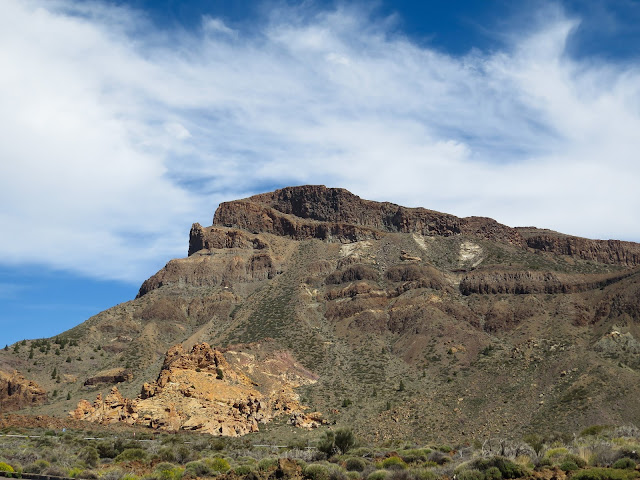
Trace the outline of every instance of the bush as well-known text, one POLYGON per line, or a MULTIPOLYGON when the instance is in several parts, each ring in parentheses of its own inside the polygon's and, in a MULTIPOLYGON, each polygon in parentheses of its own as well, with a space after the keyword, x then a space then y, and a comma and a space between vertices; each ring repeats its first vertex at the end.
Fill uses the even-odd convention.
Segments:
POLYGON ((7 472, 12 473, 15 471, 13 467, 10 465, 4 462, 0 462, 0 472, 7 472))
POLYGON ((587 462, 581 457, 577 455, 573 454, 568 454, 563 458, 563 462, 565 462, 569 461, 574 462, 577 466, 579 468, 584 468, 587 464, 587 462))
POLYGON ((407 450, 402 450, 397 453, 402 458, 404 462, 408 464, 415 463, 423 463, 428 460, 428 456, 432 451, 429 449, 411 449, 407 450))
POLYGON ((566 472, 578 470, 579 468, 577 464, 574 461, 570 460, 564 460, 559 466, 560 469, 566 472))
POLYGON ((458 473, 455 477, 459 480, 485 480, 485 476, 480 470, 476 469, 471 469, 469 470, 464 470, 458 473))
POLYGON ((77 478, 83 471, 83 469, 81 468, 75 467, 70 469, 69 469, 67 473, 67 476, 73 478, 77 478))
POLYGON ((237 476, 244 476, 254 471, 253 467, 249 465, 241 465, 239 466, 238 466, 233 469, 233 473, 237 476))
POLYGON ((485 472, 484 471, 486 480, 501 480, 502 478, 502 472, 496 467, 489 467, 485 472))
POLYGON ((374 471, 368 475, 367 480, 386 480, 388 473, 386 470, 376 470, 374 471))
POLYGON ((345 463, 345 467, 347 471, 351 471, 362 472, 365 468, 367 463, 362 459, 360 458, 353 457, 348 459, 347 459, 345 463))
POLYGON ((200 461, 190 461, 185 466, 185 477, 201 477, 210 476, 210 471, 208 467, 204 463, 200 461))
POLYGON ((160 480, 179 480, 182 476, 183 470, 179 467, 167 462, 162 462, 157 465, 155 469, 156 477, 160 480))
POLYGON ((613 465, 613 468, 620 469, 628 469, 632 470, 636 468, 636 462, 630 458, 626 457, 618 459, 613 465))
POLYGON ((389 470, 394 470, 406 469, 407 467, 406 463, 398 456, 393 456, 385 459, 381 462, 382 468, 389 470))
POLYGON ((317 464, 310 464, 305 467, 303 471, 304 476, 312 480, 329 480, 329 473, 327 467, 323 465, 317 464))
POLYGON ((259 471, 266 471, 277 468, 277 459, 271 458, 263 458, 263 459, 259 461, 257 467, 259 471))
POLYGON ((341 454, 346 454, 350 449, 354 447, 355 443, 355 437, 353 433, 350 429, 342 428, 344 429, 338 429, 335 434, 335 446, 341 454))
POLYGON ((95 467, 99 464, 100 456, 97 450, 94 446, 86 446, 80 450, 78 454, 78 458, 86 463, 89 467, 95 467))
POLYGON ((525 468, 504 457, 498 456, 484 459, 479 459, 471 462, 472 468, 475 468, 484 473, 492 467, 496 468, 500 471, 502 478, 507 479, 517 478, 525 476, 526 472, 525 468))
POLYGON ((231 467, 228 461, 223 458, 216 457, 214 458, 204 458, 203 462, 211 472, 219 472, 223 473, 229 471, 231 467))
POLYGON ((611 427, 607 425, 594 425, 589 427, 588 427, 583 430, 580 432, 580 436, 595 436, 601 433, 605 430, 611 427))
POLYGON ((114 461, 118 463, 123 462, 140 460, 144 460, 148 457, 146 451, 141 448, 127 448, 114 458, 114 461))
POLYGON ((606 468, 591 468, 589 469, 582 470, 573 474, 571 478, 573 480, 630 480, 638 477, 635 471, 606 468))

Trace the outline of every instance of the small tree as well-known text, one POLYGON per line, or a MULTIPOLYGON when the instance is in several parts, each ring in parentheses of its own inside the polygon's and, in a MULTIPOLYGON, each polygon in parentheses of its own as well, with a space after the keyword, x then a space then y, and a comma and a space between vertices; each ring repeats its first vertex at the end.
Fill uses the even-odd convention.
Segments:
POLYGON ((51 378, 54 379, 57 377, 57 369, 55 366, 51 374, 51 378))
POLYGON ((339 450, 341 454, 346 454, 355 444, 355 437, 351 429, 344 428, 336 431, 335 438, 335 447, 339 450))

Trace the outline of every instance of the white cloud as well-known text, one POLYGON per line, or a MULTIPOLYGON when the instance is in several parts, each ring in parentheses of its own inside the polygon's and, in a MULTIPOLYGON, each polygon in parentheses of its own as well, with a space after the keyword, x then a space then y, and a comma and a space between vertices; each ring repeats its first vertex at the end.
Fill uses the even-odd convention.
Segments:
POLYGON ((216 203, 284 184, 319 183, 348 188, 360 196, 466 215, 491 216, 510 225, 537 225, 580 235, 640 240, 640 226, 633 222, 640 205, 635 189, 640 169, 634 154, 640 148, 640 73, 637 66, 578 62, 565 55, 566 40, 578 23, 557 13, 550 22, 510 38, 512 43, 501 51, 452 57, 388 33, 389 22, 376 23, 356 11, 319 12, 308 18, 282 11, 268 23, 254 25, 251 32, 232 30, 220 20, 204 17, 202 32, 159 32, 132 11, 99 3, 5 0, 0 21, 0 132, 0 197, 3 234, 0 240, 0 260, 4 263, 39 263, 101 277, 140 281, 171 257, 184 255, 190 222, 209 223, 216 203))

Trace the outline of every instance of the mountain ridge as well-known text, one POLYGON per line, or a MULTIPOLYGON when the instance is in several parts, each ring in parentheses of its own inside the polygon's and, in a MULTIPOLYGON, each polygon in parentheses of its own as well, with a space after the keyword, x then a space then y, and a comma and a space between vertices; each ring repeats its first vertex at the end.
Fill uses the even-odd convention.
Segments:
POLYGON ((532 227, 511 228, 484 217, 460 218, 430 210, 364 200, 343 189, 301 185, 220 204, 209 227, 194 224, 190 230, 188 257, 173 260, 143 283, 136 298, 98 314, 46 344, 27 340, 18 353, 0 352, 0 364, 29 375, 50 393, 48 403, 27 409, 35 414, 67 415, 81 399, 108 395, 113 384, 82 385, 90 378, 111 378, 100 373, 120 368, 134 371, 134 376, 117 384, 121 394, 133 399, 160 372, 165 352, 178 343, 186 350, 204 342, 218 348, 244 352, 251 345, 272 345, 271 349, 284 352, 318 379, 298 389, 300 404, 323 413, 330 422, 349 426, 373 442, 402 437, 441 439, 485 438, 496 435, 513 436, 533 431, 574 430, 594 424, 621 424, 640 420, 640 364, 635 353, 640 335, 639 243, 584 239, 532 227), (51 395, 56 391, 68 392, 69 401, 51 395))

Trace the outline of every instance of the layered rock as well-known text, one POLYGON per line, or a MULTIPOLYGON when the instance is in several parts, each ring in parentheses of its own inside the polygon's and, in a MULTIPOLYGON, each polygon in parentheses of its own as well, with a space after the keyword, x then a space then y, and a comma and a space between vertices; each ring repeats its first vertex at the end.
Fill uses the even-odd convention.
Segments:
POLYGON ((47 398, 46 391, 33 381, 25 379, 21 374, 16 371, 10 372, 0 371, 0 411, 5 412, 14 410, 18 410, 25 407, 38 405, 46 402, 47 398))
POLYGON ((270 193, 257 195, 244 200, 221 203, 214 216, 213 223, 252 231, 266 232, 298 239, 311 238, 347 242, 379 238, 385 233, 419 233, 425 235, 451 236, 466 233, 523 244, 523 240, 515 229, 511 229, 490 219, 474 217, 466 219, 422 208, 408 208, 391 203, 364 200, 346 190, 321 186, 287 187, 270 193))
POLYGON ((594 240, 544 231, 540 232, 529 229, 527 233, 526 242, 528 247, 538 250, 576 257, 587 260, 608 264, 634 266, 640 264, 640 244, 616 240, 594 240))
MULTIPOLYGON (((190 352, 185 352, 182 345, 177 345, 168 351, 156 382, 144 384, 140 395, 135 399, 123 398, 115 385, 106 397, 99 395, 93 403, 81 399, 74 411, 69 413, 72 418, 106 424, 121 422, 174 431, 181 429, 198 431, 215 435, 238 436, 257 431, 259 423, 266 423, 279 414, 302 413, 303 409, 293 389, 299 385, 315 381, 312 375, 300 367, 287 356, 285 363, 292 363, 289 373, 294 372, 292 379, 278 378, 270 385, 259 385, 239 369, 231 366, 221 351, 202 343, 194 346, 190 352)), ((270 374, 271 361, 261 361, 252 365, 254 369, 270 374)), ((242 361, 255 360, 250 354, 245 354, 242 361)), ((276 363, 283 354, 274 354, 276 363)))
POLYGON ((474 293, 483 294, 531 294, 535 293, 554 294, 560 293, 565 294, 582 292, 603 287, 621 280, 635 274, 635 271, 617 274, 601 275, 569 275, 552 272, 489 270, 471 272, 465 275, 460 282, 459 287, 462 294, 469 295, 474 293))
MULTIPOLYGON (((470 217, 462 218, 422 208, 408 208, 391 203, 364 200, 344 189, 308 185, 297 187, 289 187, 241 200, 221 203, 215 213, 213 220, 214 226, 227 226, 254 232, 264 232, 296 239, 315 238, 331 241, 350 242, 380 238, 386 233, 416 233, 429 236, 469 235, 493 241, 499 241, 526 248, 576 257, 608 264, 640 265, 640 245, 632 242, 592 240, 531 228, 511 228, 486 217, 470 217)), ((194 225, 189 252, 208 247, 200 226, 194 225)), ((223 239, 217 237, 209 243, 220 245, 223 239)))

